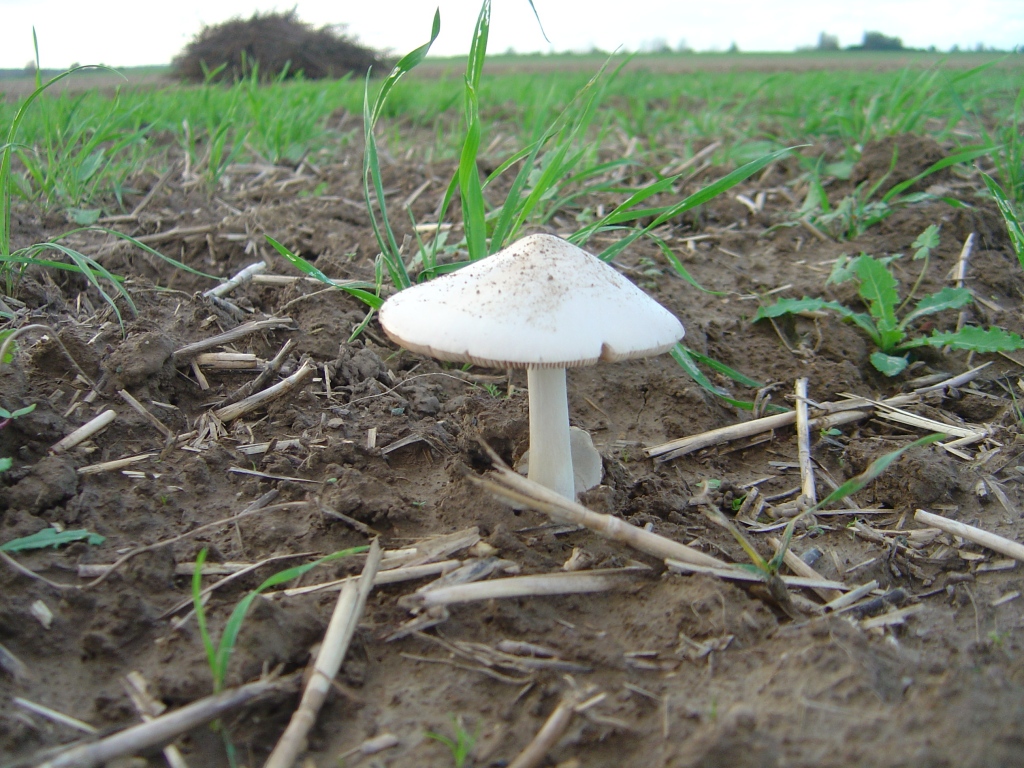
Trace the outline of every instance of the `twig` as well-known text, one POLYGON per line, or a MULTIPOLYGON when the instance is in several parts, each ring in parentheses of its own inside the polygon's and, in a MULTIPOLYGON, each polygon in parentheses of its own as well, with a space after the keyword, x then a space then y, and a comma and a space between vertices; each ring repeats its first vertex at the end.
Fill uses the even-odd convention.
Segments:
POLYGON ((236 403, 219 408, 213 412, 216 417, 222 421, 229 422, 255 409, 267 401, 287 393, 302 383, 304 379, 312 375, 315 370, 315 366, 307 360, 292 375, 271 387, 256 393, 236 403))
POLYGON ((175 434, 126 390, 121 389, 117 392, 133 409, 145 418, 145 419, 168 439, 173 439, 175 434))
POLYGON ((714 141, 694 154, 689 158, 683 161, 666 166, 661 172, 661 177, 674 176, 680 174, 717 150, 721 145, 721 141, 714 141))
POLYGON ((77 469, 77 473, 81 475, 88 475, 117 470, 150 459, 159 455, 158 453, 147 453, 110 461, 84 466, 77 469))
POLYGON ((1024 561, 1024 545, 993 533, 934 514, 918 508, 915 513, 915 520, 922 523, 961 537, 975 543, 1019 561, 1024 561))
MULTIPOLYGON (((708 447, 756 435, 795 423, 796 417, 795 410, 711 430, 700 434, 674 440, 645 449, 647 457, 656 458, 659 463, 666 462, 708 447)), ((844 410, 809 420, 809 426, 815 428, 827 428, 867 418, 871 415, 869 411, 861 410, 844 410)))
POLYGON ((254 276, 265 271, 268 268, 265 262, 261 261, 252 264, 239 271, 229 279, 203 293, 203 297, 222 297, 244 283, 251 280, 254 276))
POLYGON ((12 700, 15 704, 44 717, 52 721, 74 729, 92 735, 98 733, 98 729, 93 726, 78 719, 37 703, 25 699, 20 697, 14 697, 12 700))
POLYGON ((861 628, 868 630, 891 625, 898 625, 902 624, 906 618, 923 610, 926 606, 922 603, 918 603, 870 618, 864 619, 860 622, 861 628))
POLYGON ((134 754, 165 744, 184 733, 224 715, 228 712, 268 696, 279 696, 292 693, 299 684, 299 676, 293 675, 285 678, 256 681, 200 700, 147 722, 135 725, 93 743, 73 747, 40 765, 39 768, 93 768, 121 756, 134 754))
POLYGON ((57 590, 72 589, 77 589, 75 585, 56 582, 52 581, 41 575, 34 572, 20 563, 5 552, 0 551, 0 559, 9 565, 14 571, 32 579, 40 581, 57 590))
POLYGON ((810 453, 810 431, 807 401, 807 392, 808 380, 805 376, 796 380, 795 391, 796 398, 795 412, 798 452, 798 459, 800 466, 802 495, 806 505, 813 506, 817 501, 813 465, 810 453))
POLYGON ((468 475, 471 481, 498 496, 547 514, 558 522, 568 522, 586 527, 601 536, 627 545, 661 559, 670 558, 712 567, 727 567, 724 562, 688 546, 630 524, 613 516, 594 512, 581 505, 523 477, 510 469, 485 445, 495 467, 494 472, 484 478, 468 475))
MULTIPOLYGON (((293 448, 303 447, 303 440, 296 438, 294 439, 270 441, 259 443, 253 443, 236 446, 235 450, 246 455, 264 454, 268 452, 273 444, 274 452, 278 453, 293 448)), ((311 442, 310 444, 313 445, 318 443, 311 442)))
POLYGON ((254 392, 261 391, 275 373, 279 370, 287 355, 295 344, 294 339, 288 339, 274 358, 265 365, 259 375, 253 380, 243 385, 228 396, 221 407, 233 404, 249 396, 254 392))
POLYGON ((800 224, 817 239, 824 243, 830 243, 834 242, 831 238, 811 222, 806 216, 798 220, 800 224))
POLYGON ((435 606, 502 598, 589 593, 607 591, 623 584, 622 575, 636 573, 637 567, 627 567, 586 571, 565 572, 494 579, 486 581, 455 585, 417 592, 400 599, 399 604, 412 610, 435 606))
POLYGON ((228 331, 185 346, 175 351, 173 357, 175 364, 181 364, 188 361, 197 354, 206 350, 225 344, 232 343, 252 334, 264 331, 293 327, 294 321, 290 317, 272 317, 265 319, 246 323, 228 331))
POLYGON ((198 354, 192 361, 201 367, 217 370, 251 370, 257 368, 260 362, 259 358, 253 353, 210 352, 198 354))
MULTIPOLYGON (((798 576, 822 581, 824 577, 794 553, 791 549, 787 548, 783 557, 784 563, 798 576)), ((843 594, 839 589, 813 588, 818 595, 827 602, 835 600, 843 594)), ((777 550, 781 545, 781 541, 774 537, 767 537, 768 543, 777 550)))
POLYGON ((27 680, 31 677, 29 669, 21 660, 2 644, 0 644, 0 667, 19 682, 27 680))
POLYGON ((825 611, 837 612, 843 610, 870 593, 877 589, 879 585, 876 580, 872 580, 853 589, 849 592, 839 595, 821 608, 825 611))
MULTIPOLYGON (((270 563, 282 560, 309 556, 315 554, 311 552, 304 552, 300 553, 287 554, 270 557, 234 570, 212 584, 208 585, 199 593, 199 597, 203 598, 217 589, 241 577, 270 563)), ((184 608, 194 604, 194 599, 188 598, 169 609, 159 616, 160 620, 168 618, 184 608)), ((192 575, 194 571, 194 563, 181 563, 185 568, 183 574, 179 574, 176 566, 175 575, 192 575)), ((194 609, 176 621, 175 629, 183 625, 194 613, 194 609)), ((82 566, 79 566, 79 575, 82 576, 82 566)), ((205 567, 202 575, 208 574, 205 567)))
POLYGON ((372 588, 381 557, 380 541, 375 539, 372 544, 358 585, 346 586, 341 592, 314 666, 314 671, 306 686, 299 706, 266 763, 264 768, 291 768, 305 744, 306 737, 315 722, 343 660, 365 606, 367 598, 372 588))
MULTIPOLYGON (((975 233, 971 232, 966 239, 964 243, 957 262, 954 273, 954 283, 957 288, 963 288, 967 269, 967 265, 973 248, 975 237, 975 233)), ((961 331, 966 321, 968 313, 966 309, 961 309, 959 313, 956 328, 957 332, 961 331)))
POLYGON ((915 427, 923 430, 943 433, 958 438, 965 438, 973 440, 981 439, 988 436, 983 428, 979 429, 972 429, 948 423, 922 417, 902 409, 893 407, 884 401, 876 403, 877 410, 876 417, 915 427))
MULTIPOLYGON (((128 673, 123 681, 123 685, 133 704, 143 721, 149 722, 166 711, 166 706, 151 695, 146 679, 137 670, 128 673)), ((172 744, 163 748, 163 754, 170 768, 189 768, 178 748, 172 744)))
POLYGON ((88 422, 71 433, 50 448, 50 452, 54 454, 60 454, 79 444, 103 429, 116 419, 116 412, 112 410, 106 410, 88 422))
POLYGON ((336 756, 336 760, 339 764, 343 764, 346 759, 358 753, 362 755, 370 755, 396 746, 400 743, 398 737, 390 733, 384 733, 366 740, 356 747, 350 749, 336 756))
POLYGON ((293 476, 288 476, 268 473, 235 466, 229 467, 227 471, 233 474, 239 474, 259 477, 264 479, 295 482, 320 485, 326 480, 317 480, 293 476))
MULTIPOLYGON (((706 574, 729 580, 756 583, 762 583, 766 580, 759 574, 737 568, 720 568, 706 567, 678 561, 671 559, 666 559, 666 565, 673 571, 683 573, 697 573, 706 574)), ((787 586, 814 589, 848 590, 847 586, 843 583, 820 578, 808 578, 800 576, 789 576, 782 575, 778 577, 787 586)))
POLYGON ((508 766, 508 768, 536 768, 566 731, 575 713, 577 701, 575 695, 569 695, 561 700, 531 741, 508 766))
MULTIPOLYGON (((408 566, 378 571, 374 581, 375 586, 385 585, 423 578, 428 576, 443 575, 463 565, 462 561, 456 560, 443 560, 438 562, 412 566, 408 566)), ((342 589, 345 584, 354 581, 359 577, 352 576, 336 580, 264 593, 264 597, 271 599, 279 595, 287 597, 319 591, 330 591, 342 589)))
POLYGON ((133 238, 137 241, 144 244, 154 244, 195 235, 206 234, 216 229, 218 225, 214 224, 209 224, 190 227, 175 227, 169 230, 163 232, 140 236, 133 238))
MULTIPOLYGON (((809 428, 824 429, 870 417, 876 405, 881 404, 892 408, 917 402, 922 395, 958 387, 974 379, 990 362, 939 383, 921 388, 909 393, 878 401, 855 397, 845 401, 818 403, 816 410, 823 411, 826 415, 814 417, 809 422, 809 428)), ((792 424, 796 421, 796 411, 791 411, 708 431, 700 434, 674 440, 645 449, 645 454, 659 462, 665 462, 714 445, 752 436, 792 424)))

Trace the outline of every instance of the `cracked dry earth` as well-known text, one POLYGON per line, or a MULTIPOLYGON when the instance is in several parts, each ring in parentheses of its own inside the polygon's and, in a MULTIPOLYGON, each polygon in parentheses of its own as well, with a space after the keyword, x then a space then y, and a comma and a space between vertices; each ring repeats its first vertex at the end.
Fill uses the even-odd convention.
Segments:
MULTIPOLYGON (((737 368, 771 390, 772 403, 786 403, 797 378, 807 377, 812 401, 836 400, 841 393, 888 398, 922 381, 990 362, 968 385, 930 395, 910 410, 949 424, 990 427, 991 437, 952 454, 934 445, 907 453, 840 513, 820 515, 798 531, 792 546, 828 580, 878 586, 849 612, 821 615, 819 595, 802 589, 788 614, 758 585, 669 572, 658 560, 530 511, 513 511, 466 479, 488 467, 477 440, 484 438, 511 464, 528 446, 524 374, 443 366, 393 347, 374 320, 355 341, 347 341, 365 313, 355 298, 300 279, 262 240, 270 233, 335 278, 371 278, 375 247, 359 197, 358 154, 347 162, 318 169, 238 167, 215 196, 172 177, 134 221, 116 225, 198 269, 224 277, 265 258, 265 275, 215 300, 202 294, 214 284, 90 234, 76 243, 127 280, 139 314, 126 313, 124 334, 92 289, 67 274, 30 273, 20 286, 17 325, 46 322, 96 386, 93 397, 50 334, 28 333, 0 375, 0 405, 37 408, 0 431, 0 455, 14 460, 0 481, 0 542, 54 527, 98 533, 106 540, 17 553, 0 568, 0 643, 25 666, 18 676, 0 672, 0 750, 4 764, 30 763, 44 750, 91 737, 15 703, 16 697, 60 711, 106 734, 139 720, 121 680, 138 670, 159 700, 174 709, 209 695, 213 684, 189 598, 193 563, 201 547, 222 574, 236 564, 279 558, 216 589, 205 607, 215 637, 241 597, 276 570, 379 537, 388 550, 415 548, 420 559, 501 560, 501 567, 522 574, 557 572, 571 557, 576 568, 644 565, 615 590, 598 594, 504 599, 452 606, 446 622, 386 643, 412 617, 399 601, 430 579, 375 588, 334 689, 308 739, 308 765, 330 765, 372 736, 394 733, 398 745, 372 756, 350 755, 344 765, 452 766, 450 750, 427 733, 473 735, 472 766, 507 766, 565 696, 600 697, 574 718, 542 764, 568 766, 1007 766, 1024 764, 1021 568, 1003 556, 914 522, 919 507, 1021 541, 1021 449, 1013 409, 1020 367, 1008 357, 926 351, 909 372, 890 380, 871 368, 867 338, 830 316, 751 324, 755 294, 822 295, 856 305, 853 289, 823 284, 841 253, 904 254, 927 224, 942 225, 925 290, 943 286, 969 234, 976 234, 965 282, 979 298, 967 321, 1020 332, 1023 279, 1000 220, 970 175, 936 179, 974 208, 927 202, 906 206, 853 242, 839 242, 791 225, 801 192, 796 162, 785 161, 660 232, 707 294, 681 280, 652 244, 637 244, 616 266, 684 321, 688 347, 737 368), (290 341, 274 383, 309 365, 313 371, 298 386, 234 420, 212 415, 290 341), (210 351, 246 354, 236 368, 209 367, 179 349, 266 317, 285 319, 210 351), (106 429, 61 455, 50 446, 93 416, 111 408, 117 417, 106 429), (125 390, 176 437, 172 442, 118 394, 125 390), (272 491, 271 505, 230 524, 202 527, 245 510, 272 491), (129 551, 175 539, 132 557, 96 585, 89 582, 129 551), (121 468, 83 474, 85 467, 142 454, 148 458, 121 468)), ((582 503, 731 562, 747 562, 737 542, 702 513, 698 498, 734 516, 735 502, 755 486, 768 503, 745 528, 758 551, 770 555, 773 518, 800 485, 795 434, 790 426, 745 442, 715 445, 660 464, 645 457, 644 447, 751 419, 703 390, 667 356, 569 371, 571 421, 591 433, 604 461, 604 480, 582 503)), ((226 682, 237 686, 271 669, 303 670, 324 632, 338 593, 311 591, 256 599, 242 628, 226 682)), ((820 493, 924 432, 880 418, 866 418, 833 434, 811 433, 820 493)), ((298 702, 292 691, 225 716, 240 766, 262 764, 298 702)), ((395 200, 424 189, 411 204, 417 221, 429 222, 451 167, 390 167, 385 180, 395 200)), ((227 765, 221 734, 203 725, 175 741, 191 766, 227 765)), ((69 227, 61 218, 19 209, 12 224, 16 246, 55 236, 69 227)), ((898 172, 907 178, 934 162, 919 139, 902 138, 898 172)), ((361 569, 359 557, 320 566, 288 587, 324 582, 361 569)), ((866 150, 860 176, 887 170, 892 146, 866 150)), ((748 401, 759 393, 712 373, 712 381, 748 401)), ((904 290, 917 277, 907 256, 894 264, 904 290)), ((140 173, 136 204, 158 176, 140 173)), ((162 764, 156 751, 123 764, 162 764)), ((691 185, 717 177, 707 169, 691 185)))

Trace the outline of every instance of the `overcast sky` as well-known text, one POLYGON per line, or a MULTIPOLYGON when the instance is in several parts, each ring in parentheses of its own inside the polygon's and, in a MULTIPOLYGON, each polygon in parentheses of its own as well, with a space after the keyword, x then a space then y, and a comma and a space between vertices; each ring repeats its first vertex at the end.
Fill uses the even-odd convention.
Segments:
MULTIPOLYGON (((909 47, 972 48, 978 44, 1005 49, 1024 45, 1024 0, 861 0, 857 2, 812 2, 804 0, 715 0, 706 3, 671 0, 534 0, 551 44, 543 39, 527 0, 494 0, 489 51, 544 51, 638 49, 660 40, 675 48, 683 41, 694 50, 726 50, 734 41, 742 51, 788 51, 815 44, 821 31, 837 36, 842 46, 859 43, 866 29, 900 37, 909 47)), ((21 68, 33 58, 32 27, 37 31, 43 68, 63 68, 73 63, 127 66, 168 63, 203 26, 259 11, 291 9, 293 0, 276 5, 258 0, 155 0, 0 0, 3 44, 0 48, 0 68, 21 68)), ((358 2, 331 0, 296 0, 299 18, 317 25, 342 23, 365 44, 403 54, 428 39, 433 12, 440 5, 443 32, 431 52, 440 55, 464 55, 480 4, 479 0, 365 0, 358 2)))

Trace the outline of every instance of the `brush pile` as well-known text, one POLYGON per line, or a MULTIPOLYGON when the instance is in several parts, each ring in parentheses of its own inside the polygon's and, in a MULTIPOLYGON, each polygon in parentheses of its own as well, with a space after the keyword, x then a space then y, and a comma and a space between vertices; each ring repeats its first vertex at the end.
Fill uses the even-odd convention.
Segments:
POLYGON ((344 34, 342 25, 330 25, 318 28, 299 20, 293 10, 286 12, 257 13, 248 19, 235 18, 220 24, 205 27, 172 62, 173 76, 189 82, 204 82, 208 80, 233 82, 256 75, 262 82, 299 75, 309 79, 338 78, 350 73, 365 75, 368 69, 386 70, 390 64, 383 55, 362 45, 344 34))

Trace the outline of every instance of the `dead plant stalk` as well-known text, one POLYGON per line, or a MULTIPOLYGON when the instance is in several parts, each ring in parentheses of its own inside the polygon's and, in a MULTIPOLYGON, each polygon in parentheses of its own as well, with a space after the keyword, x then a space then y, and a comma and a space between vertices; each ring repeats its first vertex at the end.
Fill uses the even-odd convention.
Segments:
POLYGON ((348 583, 342 589, 314 666, 314 671, 305 688, 299 707, 293 715, 284 733, 265 764, 265 768, 291 768, 300 752, 304 749, 307 735, 314 724, 344 658, 374 583, 382 552, 377 539, 372 542, 358 586, 354 583, 348 583))
POLYGON ((628 523, 613 516, 594 512, 518 474, 503 464, 496 454, 491 453, 495 467, 491 476, 482 478, 470 476, 472 481, 497 496, 528 507, 548 515, 557 522, 581 525, 608 539, 627 545, 660 559, 670 558, 702 566, 724 568, 729 567, 724 562, 690 547, 628 523))

